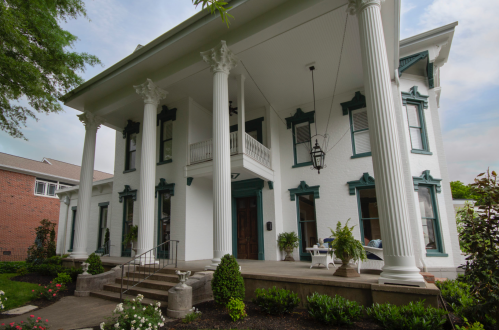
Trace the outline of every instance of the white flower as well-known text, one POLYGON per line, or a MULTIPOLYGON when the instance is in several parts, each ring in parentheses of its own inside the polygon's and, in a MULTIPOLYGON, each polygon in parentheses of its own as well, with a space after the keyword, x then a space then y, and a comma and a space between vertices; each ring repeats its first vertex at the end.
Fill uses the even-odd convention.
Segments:
POLYGON ((151 323, 149 323, 148 326, 151 327, 151 323))
POLYGON ((136 322, 136 320, 132 320, 131 323, 131 324, 135 324, 136 322))
POLYGON ((135 313, 134 318, 137 318, 137 314, 136 315, 135 313))
POLYGON ((113 326, 116 328, 119 328, 119 323, 117 323, 113 326))
POLYGON ((144 312, 146 309, 146 307, 144 307, 143 310, 144 312))
POLYGON ((163 327, 164 325, 164 323, 161 323, 160 326, 163 327))
POLYGON ((100 325, 100 329, 103 330, 104 330, 105 322, 102 322, 100 325))
POLYGON ((133 306, 132 309, 135 310, 135 306, 133 306))
POLYGON ((159 310, 158 309, 158 307, 155 307, 155 311, 159 310))
POLYGON ((158 300, 158 302, 156 302, 156 306, 159 307, 161 306, 161 304, 158 300))

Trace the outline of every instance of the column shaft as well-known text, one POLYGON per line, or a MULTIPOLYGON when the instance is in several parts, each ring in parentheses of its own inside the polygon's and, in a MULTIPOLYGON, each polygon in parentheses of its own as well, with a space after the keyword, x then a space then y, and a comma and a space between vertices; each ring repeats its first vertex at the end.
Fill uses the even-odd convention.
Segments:
POLYGON ((245 76, 240 74, 237 78, 237 85, 238 91, 237 95, 238 113, 238 154, 245 154, 245 92, 244 88, 245 76))
POLYGON ((357 14, 359 23, 360 37, 368 115, 374 172, 376 181, 376 192, 382 233, 385 264, 379 282, 384 283, 410 284, 424 286, 424 281, 416 265, 411 240, 407 205, 398 136, 396 128, 395 110, 393 101, 389 68, 380 10, 380 1, 372 0, 359 6, 357 14))

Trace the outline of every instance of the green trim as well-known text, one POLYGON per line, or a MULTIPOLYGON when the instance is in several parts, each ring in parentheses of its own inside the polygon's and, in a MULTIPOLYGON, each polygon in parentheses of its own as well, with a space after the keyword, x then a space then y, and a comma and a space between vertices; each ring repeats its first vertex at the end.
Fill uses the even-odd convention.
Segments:
POLYGON ((426 69, 429 87, 429 89, 434 89, 434 64, 429 62, 429 53, 427 50, 422 52, 410 55, 400 59, 399 62, 399 78, 402 74, 402 73, 421 60, 426 59, 427 61, 426 69))
POLYGON ((72 212, 72 228, 70 240, 70 248, 68 251, 68 252, 72 252, 73 250, 74 243, 75 225, 77 209, 77 207, 75 206, 71 208, 72 212))
POLYGON ((109 209, 108 208, 109 202, 105 202, 107 203, 100 203, 98 204, 100 208, 99 213, 99 219, 98 236, 97 249, 96 253, 103 253, 103 249, 101 244, 102 238, 102 233, 101 229, 102 225, 102 217, 103 211, 106 207, 107 208, 109 212, 109 209))
MULTIPOLYGON (((126 208, 127 206, 126 199, 131 198, 133 202, 132 203, 136 201, 136 198, 133 198, 133 196, 129 195, 125 196, 120 196, 120 203, 122 203, 122 202, 123 197, 125 199, 125 203, 123 203, 122 226, 122 230, 121 251, 121 257, 131 257, 131 249, 127 249, 123 243, 125 239, 125 235, 126 215, 126 208)), ((127 185, 125 185, 125 187, 130 187, 127 185)), ((133 213, 132 215, 132 220, 133 218, 133 213)))
MULTIPOLYGON (((441 231, 437 200, 436 199, 435 190, 440 193, 440 186, 435 184, 430 183, 428 184, 421 184, 426 187, 429 188, 433 212, 434 214, 435 236, 437 247, 437 249, 426 249, 427 256, 436 257, 440 257, 440 256, 444 257, 443 246, 442 235, 441 231)), ((427 219, 429 219, 421 215, 421 222, 427 219)), ((430 171, 425 171, 422 173, 428 172, 428 176, 430 171)), ((414 189, 417 191, 419 190, 419 186, 418 189, 414 189)), ((433 218, 428 218, 431 219, 433 220, 433 218)))
POLYGON ((157 115, 157 126, 162 122, 167 121, 169 120, 176 121, 176 114, 177 108, 170 109, 165 105, 162 106, 162 111, 158 114, 157 115))
POLYGON ((239 177, 241 173, 231 173, 231 179, 234 180, 238 178, 236 177, 239 177))
MULTIPOLYGON (((158 200, 158 204, 157 213, 158 211, 157 220, 157 245, 161 244, 161 227, 162 220, 161 216, 162 206, 162 196, 161 196, 164 191, 161 191, 158 200)), ((168 259, 169 257, 169 247, 167 244, 167 251, 161 251, 159 247, 156 252, 157 254, 158 259, 168 259)), ((170 238, 171 236, 171 196, 170 198, 170 238)), ((169 195, 172 196, 174 195, 169 195)))
POLYGON ((123 173, 124 174, 136 171, 136 168, 132 168, 134 169, 124 170, 123 173))
POLYGON ((411 101, 419 103, 422 103, 424 109, 428 109, 429 102, 428 100, 429 96, 420 94, 418 90, 418 86, 412 86, 414 87, 410 88, 409 92, 401 92, 402 100, 403 105, 407 105, 407 101, 411 101))
POLYGON ((263 212, 263 204, 262 191, 265 182, 261 179, 251 179, 242 181, 232 182, 231 186, 232 194, 232 248, 233 254, 237 259, 237 208, 236 199, 242 197, 246 197, 257 196, 257 221, 258 243, 258 260, 265 260, 264 245, 264 235, 263 212))
POLYGON ((302 167, 313 166, 313 162, 307 162, 298 164, 292 166, 292 168, 298 168, 302 167))
POLYGON ((174 196, 175 192, 175 183, 172 183, 168 184, 164 178, 160 178, 160 182, 159 183, 155 188, 155 197, 157 197, 158 193, 159 192, 163 192, 168 190, 171 196, 174 196))
POLYGON ((357 91, 351 101, 341 103, 342 111, 343 109, 343 115, 347 115, 350 111, 359 109, 367 107, 366 106, 366 99, 364 95, 359 91, 357 91))
MULTIPOLYGON (((264 121, 264 117, 262 117, 247 121, 245 123, 245 133, 257 130, 257 141, 263 144, 263 133, 262 122, 264 121)), ((238 124, 230 126, 230 133, 234 132, 238 130, 238 124)))
POLYGON ((370 152, 366 153, 365 153, 353 155, 352 154, 351 159, 353 159, 367 157, 373 156, 372 155, 372 153, 370 152))
POLYGON ((157 166, 166 164, 171 163, 172 163, 173 160, 171 159, 168 160, 160 162, 157 163, 157 166))
POLYGON ((296 112, 293 116, 285 118, 287 125, 287 129, 288 129, 292 128, 292 124, 296 124, 305 122, 309 121, 309 124, 314 123, 315 119, 315 111, 306 112, 303 112, 301 108, 297 108, 296 112))
POLYGON ((187 177, 187 186, 191 186, 192 183, 194 178, 192 177, 187 177))
POLYGON ((122 203, 123 198, 128 197, 132 197, 135 202, 137 199, 137 189, 134 190, 130 189, 132 188, 128 185, 123 186, 125 187, 123 191, 118 193, 119 195, 119 202, 122 203))
POLYGON ((135 122, 131 120, 128 120, 127 123, 126 127, 123 130, 123 138, 125 139, 130 134, 136 133, 137 135, 140 131, 140 124, 139 122, 135 122))
MULTIPOLYGON (((299 244, 299 251, 300 261, 311 261, 311 257, 309 253, 305 252, 302 252, 303 249, 302 244, 303 240, 300 238, 302 237, 300 221, 300 215, 299 198, 296 198, 296 215, 297 219, 298 235, 299 239, 300 237, 299 244)), ((315 192, 314 194, 314 211, 315 215, 316 231, 316 237, 318 237, 317 228, 317 216, 315 200, 315 192)), ((302 195, 309 194, 309 192, 306 192, 297 194, 298 195, 302 195)))
POLYGON ((433 89, 435 87, 434 82, 435 81, 434 76, 434 63, 428 63, 427 68, 427 78, 428 76, 429 89, 433 89))
MULTIPOLYGON (((359 215, 359 225, 361 237, 361 241, 362 245, 365 245, 365 241, 364 239, 365 237, 364 232, 363 221, 361 204, 360 197, 360 193, 358 193, 357 196, 357 203, 359 215)), ((375 185, 369 186, 365 185, 367 186, 361 186, 356 188, 356 190, 360 190, 375 189, 375 185)), ((379 221, 379 217, 377 218, 368 218, 371 219, 378 219, 379 221)), ((376 199, 377 201, 377 196, 376 199)))
POLYGON ((437 252, 427 252, 426 255, 426 257, 448 257, 448 254, 447 253, 437 252))
POLYGON ((432 155, 433 155, 433 153, 428 151, 415 149, 413 149, 412 148, 411 153, 417 154, 432 155))
POLYGON ((320 186, 319 185, 315 186, 308 186, 305 181, 300 181, 299 187, 291 189, 288 189, 290 193, 290 200, 293 201, 295 200, 295 196, 298 195, 309 194, 313 193, 314 195, 314 199, 319 199, 320 197, 319 190, 320 186))
POLYGON ((346 182, 349 186, 349 194, 351 195, 355 195, 356 193, 356 189, 359 188, 374 188, 375 186, 375 179, 371 176, 370 176, 368 172, 365 172, 359 180, 346 182))
POLYGON ((71 206, 71 210, 74 210, 72 211, 77 210, 77 206, 73 206, 72 208, 71 206))
POLYGON ((274 182, 272 181, 268 181, 269 190, 273 190, 274 188, 274 182))
POLYGON ((100 207, 107 206, 111 203, 109 202, 102 202, 104 203, 99 203, 98 206, 100 207))
POLYGON ((430 174, 430 170, 426 170, 424 171, 423 171, 421 176, 417 177, 413 177, 414 190, 417 191, 419 190, 419 185, 421 184, 422 185, 435 186, 436 190, 437 193, 441 193, 441 183, 442 179, 437 179, 433 178, 430 174))

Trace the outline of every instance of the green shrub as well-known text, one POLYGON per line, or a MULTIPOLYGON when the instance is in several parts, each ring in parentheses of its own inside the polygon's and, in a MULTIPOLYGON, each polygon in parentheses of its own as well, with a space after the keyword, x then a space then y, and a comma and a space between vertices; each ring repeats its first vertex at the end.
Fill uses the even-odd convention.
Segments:
POLYGON ((182 321, 183 323, 187 324, 194 321, 202 315, 201 311, 200 311, 194 307, 190 310, 190 313, 186 314, 182 321))
POLYGON ((27 270, 31 273, 38 273, 39 275, 46 276, 57 276, 58 273, 66 271, 64 267, 60 265, 48 264, 42 264, 38 265, 34 264, 28 264, 27 270))
POLYGON ((0 262, 0 274, 15 273, 16 273, 19 268, 26 267, 26 263, 23 261, 19 261, 21 262, 0 262))
POLYGON ((64 267, 63 272, 70 275, 72 280, 72 282, 76 282, 78 275, 83 273, 83 272, 82 268, 72 267, 70 268, 65 268, 64 267))
POLYGON ((72 282, 72 279, 70 275, 66 273, 62 272, 64 273, 59 273, 57 277, 52 281, 59 284, 65 285, 72 282))
POLYGON ((307 308, 308 312, 313 318, 322 323, 329 325, 345 325, 349 326, 353 325, 353 322, 359 319, 362 314, 363 307, 354 301, 350 301, 336 294, 334 298, 327 295, 322 295, 317 293, 307 297, 307 308))
POLYGON ((397 306, 389 304, 376 304, 366 310, 369 317, 373 318, 376 322, 388 330, 401 330, 405 329, 432 330, 442 329, 446 321, 445 317, 447 313, 445 310, 432 307, 424 308, 424 301, 420 301, 415 303, 411 302, 407 305, 401 306, 397 306))
POLYGON ((28 274, 29 273, 26 267, 22 267, 18 268, 16 272, 18 276, 23 276, 28 274))
POLYGON ((107 318, 107 321, 100 324, 100 329, 105 330, 130 329, 134 328, 137 329, 158 329, 164 326, 165 317, 162 314, 160 301, 154 304, 144 305, 142 303, 144 296, 138 293, 137 298, 131 300, 125 299, 124 303, 121 303, 117 305, 111 317, 107 318))
POLYGON ((94 253, 92 253, 85 262, 89 263, 88 273, 95 275, 103 273, 104 271, 100 257, 94 253))
POLYGON ((479 322, 476 322, 472 324, 470 324, 466 318, 464 318, 465 326, 462 327, 458 325, 456 325, 456 329, 459 330, 483 330, 485 329, 483 325, 479 322))
POLYGON ((267 290, 257 288, 255 291, 255 297, 253 301, 262 311, 268 314, 275 315, 280 315, 290 313, 300 304, 301 300, 296 293, 283 289, 278 289, 274 287, 267 290))
POLYGON ((244 281, 241 275, 237 261, 232 255, 226 254, 221 260, 221 261, 214 273, 211 285, 215 301, 219 304, 226 305, 230 300, 230 298, 237 298, 243 300, 245 296, 245 292, 244 281))
POLYGON ((236 299, 232 298, 231 298, 227 305, 227 310, 228 308, 229 315, 234 322, 247 316, 247 314, 245 310, 245 305, 243 301, 237 298, 236 299))
POLYGON ((46 299, 47 300, 53 300, 57 298, 59 294, 59 291, 61 291, 65 289, 64 285, 57 283, 53 283, 53 282, 45 286, 41 286, 41 285, 35 290, 33 290, 35 299, 36 298, 40 298, 41 297, 46 299))
POLYGON ((43 263, 44 264, 62 265, 62 258, 59 256, 53 256, 44 260, 43 263))
POLYGON ((34 264, 40 264, 46 259, 52 257, 55 253, 55 229, 56 224, 44 218, 40 223, 42 225, 35 229, 36 232, 36 236, 34 244, 28 248, 28 254, 26 262, 34 264))

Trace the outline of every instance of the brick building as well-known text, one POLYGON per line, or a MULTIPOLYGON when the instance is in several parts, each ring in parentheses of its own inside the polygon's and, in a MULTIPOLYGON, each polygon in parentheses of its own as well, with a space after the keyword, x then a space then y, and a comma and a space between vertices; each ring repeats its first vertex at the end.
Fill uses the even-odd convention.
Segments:
MULTIPOLYGON (((44 218, 58 224, 59 218, 60 201, 56 194, 56 190, 77 185, 80 177, 80 166, 66 163, 52 159, 45 158, 41 161, 32 160, 3 153, 0 153, 0 198, 0 261, 17 260, 23 260, 26 256, 27 248, 34 243, 35 235, 35 229, 44 218)), ((94 171, 94 181, 111 178, 112 174, 94 171)))

